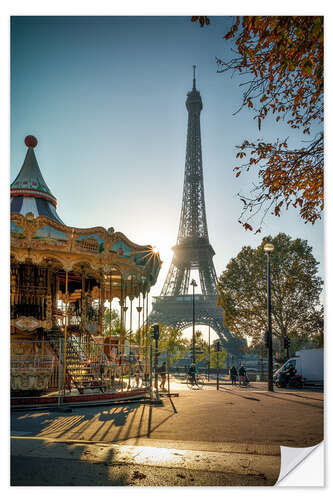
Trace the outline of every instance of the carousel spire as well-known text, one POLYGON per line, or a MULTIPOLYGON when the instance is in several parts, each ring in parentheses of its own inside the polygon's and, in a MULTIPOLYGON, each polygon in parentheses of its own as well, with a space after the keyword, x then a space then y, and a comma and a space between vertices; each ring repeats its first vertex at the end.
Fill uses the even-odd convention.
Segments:
POLYGON ((51 192, 44 180, 38 165, 34 150, 38 142, 34 136, 29 135, 25 139, 25 143, 28 148, 24 162, 18 175, 11 185, 10 191, 11 197, 11 212, 25 215, 29 212, 33 213, 35 217, 44 216, 63 224, 56 211, 57 201, 51 192))

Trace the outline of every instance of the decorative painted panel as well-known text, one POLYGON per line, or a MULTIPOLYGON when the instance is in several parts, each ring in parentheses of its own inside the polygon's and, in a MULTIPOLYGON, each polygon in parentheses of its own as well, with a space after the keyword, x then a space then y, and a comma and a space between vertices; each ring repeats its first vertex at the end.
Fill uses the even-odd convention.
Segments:
POLYGON ((146 265, 149 259, 150 257, 151 259, 151 253, 149 252, 142 252, 135 254, 134 259, 135 264, 139 267, 144 268, 146 265))
POLYGON ((11 221, 10 225, 10 229, 11 237, 22 239, 24 238, 23 234, 23 230, 22 226, 17 225, 14 221, 11 221))
POLYGON ((64 232, 57 230, 52 227, 48 225, 38 229, 37 232, 33 238, 34 240, 38 240, 44 243, 53 244, 63 244, 67 243, 68 239, 68 236, 64 232))
POLYGON ((85 251, 93 253, 100 253, 104 251, 104 241, 98 234, 94 233, 94 234, 85 235, 81 235, 76 241, 76 248, 85 251))
POLYGON ((131 254, 131 248, 127 245, 121 240, 119 240, 113 244, 111 251, 115 253, 121 257, 128 258, 130 258, 131 254))

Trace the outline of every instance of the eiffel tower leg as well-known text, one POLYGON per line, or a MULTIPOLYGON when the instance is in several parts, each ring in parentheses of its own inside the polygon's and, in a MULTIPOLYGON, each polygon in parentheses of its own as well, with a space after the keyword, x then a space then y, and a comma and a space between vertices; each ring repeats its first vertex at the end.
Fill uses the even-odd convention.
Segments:
POLYGON ((211 261, 201 263, 199 270, 199 274, 202 293, 204 295, 215 295, 217 292, 216 288, 217 280, 215 269, 212 261, 211 261))

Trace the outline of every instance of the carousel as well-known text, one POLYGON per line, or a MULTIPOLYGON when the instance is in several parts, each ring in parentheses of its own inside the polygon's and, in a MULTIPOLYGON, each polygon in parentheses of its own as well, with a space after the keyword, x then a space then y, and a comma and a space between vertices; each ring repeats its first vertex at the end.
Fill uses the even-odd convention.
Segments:
POLYGON ((36 137, 26 136, 25 143, 28 149, 21 169, 11 186, 11 215, 10 322, 11 344, 11 389, 12 399, 33 397, 44 398, 67 398, 84 395, 95 398, 97 394, 113 394, 136 389, 147 390, 151 368, 149 331, 147 322, 148 314, 148 297, 150 289, 156 282, 161 265, 159 254, 150 246, 141 246, 132 242, 122 233, 110 228, 97 227, 81 229, 65 225, 57 213, 57 201, 44 180, 37 162, 34 150, 37 145, 36 137), (112 321, 106 321, 108 309, 110 317, 113 300, 118 304, 120 328, 113 332, 112 321), (137 326, 135 333, 133 329, 134 322, 137 326))

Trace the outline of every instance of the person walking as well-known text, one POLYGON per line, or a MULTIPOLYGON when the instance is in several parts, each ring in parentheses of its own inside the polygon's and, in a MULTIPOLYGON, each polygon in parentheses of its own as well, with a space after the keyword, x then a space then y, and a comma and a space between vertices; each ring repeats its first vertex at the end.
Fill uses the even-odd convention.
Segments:
POLYGON ((230 370, 230 377, 232 384, 232 385, 236 385, 238 373, 236 368, 233 364, 230 370))
POLYGON ((245 386, 246 384, 246 372, 245 367, 244 367, 241 362, 239 370, 239 378, 240 376, 239 384, 241 387, 241 385, 245 386))
POLYGON ((160 388, 162 391, 166 390, 165 387, 167 371, 166 366, 166 362, 164 361, 161 366, 159 371, 161 378, 160 388))

